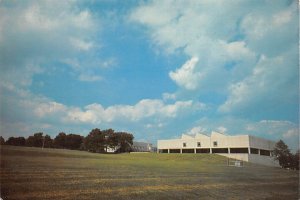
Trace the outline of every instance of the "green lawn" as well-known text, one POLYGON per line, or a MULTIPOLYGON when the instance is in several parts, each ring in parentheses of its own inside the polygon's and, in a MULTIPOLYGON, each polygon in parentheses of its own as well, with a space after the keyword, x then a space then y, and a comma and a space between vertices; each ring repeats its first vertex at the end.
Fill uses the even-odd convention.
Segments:
POLYGON ((1 146, 1 196, 4 200, 9 199, 97 199, 222 199, 298 199, 298 172, 250 164, 240 168, 227 166, 226 163, 227 159, 219 155, 170 154, 172 155, 163 154, 145 153, 104 155, 78 151, 51 149, 44 149, 23 147, 1 146))

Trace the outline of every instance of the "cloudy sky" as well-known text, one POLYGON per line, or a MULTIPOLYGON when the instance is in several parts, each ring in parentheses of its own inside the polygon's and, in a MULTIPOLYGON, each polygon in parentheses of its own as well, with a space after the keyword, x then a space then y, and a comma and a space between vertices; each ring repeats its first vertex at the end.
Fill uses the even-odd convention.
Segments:
POLYGON ((27 136, 39 131, 55 136, 61 131, 87 135, 92 128, 106 129, 111 128, 117 131, 125 131, 133 133, 136 140, 156 143, 157 139, 177 138, 183 133, 210 132, 214 130, 231 135, 250 134, 274 140, 282 139, 291 147, 296 149, 298 145, 299 108, 298 27, 298 4, 296 0, 231 0, 199 0, 183 1, 163 0, 143 1, 129 0, 123 1, 107 0, 75 1, 30 0, 22 1, 0 0, 0 49, 1 133, 6 139, 10 136, 27 136))

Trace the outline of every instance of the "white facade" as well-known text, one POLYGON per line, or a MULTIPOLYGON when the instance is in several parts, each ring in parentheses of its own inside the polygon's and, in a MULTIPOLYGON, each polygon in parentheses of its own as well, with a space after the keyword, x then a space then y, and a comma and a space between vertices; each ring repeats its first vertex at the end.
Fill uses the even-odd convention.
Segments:
POLYGON ((275 142, 268 140, 248 135, 244 135, 230 136, 219 133, 213 131, 210 136, 203 134, 199 133, 194 136, 183 134, 181 139, 162 140, 158 140, 157 148, 159 153, 214 153, 225 156, 231 158, 237 159, 249 162, 261 164, 269 166, 279 166, 278 162, 273 159, 272 152, 275 146, 275 142))

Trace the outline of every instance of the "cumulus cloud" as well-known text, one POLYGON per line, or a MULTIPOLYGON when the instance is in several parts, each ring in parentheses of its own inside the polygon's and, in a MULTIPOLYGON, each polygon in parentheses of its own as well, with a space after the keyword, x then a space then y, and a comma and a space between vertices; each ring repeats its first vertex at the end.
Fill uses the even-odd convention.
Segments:
POLYGON ((75 1, 33 1, 15 2, 5 2, 1 4, 0 11, 0 56, 1 80, 9 81, 20 86, 27 86, 31 84, 32 77, 36 74, 50 70, 52 62, 62 62, 66 59, 73 59, 83 52, 91 51, 96 46, 92 40, 97 31, 97 24, 89 10, 83 10, 78 8, 75 1), (6 80, 8 76, 11 80, 6 80), (37 67, 41 70, 36 71, 37 67), (20 83, 26 83, 21 85, 20 83))
POLYGON ((292 122, 284 120, 262 120, 258 122, 247 122, 245 125, 246 132, 247 131, 257 133, 259 133, 267 135, 282 136, 283 133, 290 129, 292 129, 296 127, 296 124, 292 122))
POLYGON ((87 130, 92 127, 118 127, 125 129, 131 130, 135 127, 139 127, 136 131, 140 132, 143 127, 150 130, 164 127, 168 121, 195 113, 199 113, 206 109, 206 105, 202 103, 190 100, 186 101, 176 101, 172 103, 167 103, 159 99, 144 99, 133 105, 113 105, 105 107, 98 103, 94 103, 83 107, 66 105, 40 95, 36 95, 25 89, 19 88, 11 84, 7 84, 0 87, 2 93, 1 100, 0 121, 1 125, 0 134, 7 137, 12 134, 19 135, 29 135, 37 131, 45 131, 56 135, 58 131, 65 130, 72 130, 78 133, 87 130))
POLYGON ((179 114, 183 114, 187 112, 192 112, 201 110, 205 109, 205 105, 201 103, 195 103, 191 101, 178 101, 173 104, 165 104, 162 100, 154 99, 145 99, 140 101, 136 104, 132 106, 130 105, 118 105, 110 106, 106 108, 99 104, 92 104, 87 106, 82 110, 78 108, 74 108, 69 110, 64 120, 66 121, 78 123, 89 123, 98 124, 115 121, 128 121, 138 121, 143 119, 152 117, 155 119, 174 118, 179 114))
POLYGON ((163 100, 167 101, 168 100, 175 100, 176 98, 176 94, 174 93, 163 93, 162 97, 163 95, 163 100))
POLYGON ((171 71, 169 74, 169 75, 173 81, 174 80, 178 85, 190 90, 193 90, 197 88, 198 80, 199 79, 201 79, 201 73, 197 72, 196 72, 195 68, 197 63, 198 63, 198 59, 197 57, 193 57, 188 61, 180 68, 175 71, 176 72, 171 71))
POLYGON ((297 88, 298 76, 295 72, 297 71, 296 67, 296 61, 289 53, 272 59, 262 56, 257 64, 253 69, 253 72, 245 79, 237 83, 231 85, 229 90, 230 92, 228 98, 222 106, 218 109, 222 112, 230 112, 240 114, 247 113, 245 114, 253 113, 250 115, 257 115, 260 113, 261 116, 269 117, 278 115, 280 113, 281 117, 289 119, 293 119, 298 113, 294 108, 298 103, 298 90, 297 88), (252 112, 255 108, 259 112, 252 112))
POLYGON ((295 129, 291 129, 286 132, 283 134, 283 138, 287 139, 292 138, 293 138, 297 137, 295 138, 299 137, 299 129, 293 128, 295 129))
POLYGON ((241 114, 245 117, 255 114, 256 110, 265 110, 256 118, 267 118, 279 112, 285 118, 291 113, 290 119, 296 121, 297 116, 295 107, 298 103, 297 91, 298 79, 298 57, 297 53, 298 45, 298 20, 297 3, 293 1, 262 1, 258 2, 238 1, 229 3, 225 1, 167 1, 163 2, 154 0, 141 5, 132 11, 130 15, 130 20, 148 28, 149 36, 157 47, 164 53, 177 55, 181 53, 190 58, 180 68, 170 71, 169 76, 180 88, 189 91, 196 98, 204 95, 219 94, 228 99, 219 107, 219 111, 229 114, 241 114))
POLYGON ((198 133, 204 133, 208 130, 207 129, 200 126, 197 126, 190 129, 190 130, 185 133, 189 135, 194 135, 198 133))
POLYGON ((221 126, 216 129, 216 130, 221 133, 225 133, 227 130, 227 128, 223 126, 221 126))

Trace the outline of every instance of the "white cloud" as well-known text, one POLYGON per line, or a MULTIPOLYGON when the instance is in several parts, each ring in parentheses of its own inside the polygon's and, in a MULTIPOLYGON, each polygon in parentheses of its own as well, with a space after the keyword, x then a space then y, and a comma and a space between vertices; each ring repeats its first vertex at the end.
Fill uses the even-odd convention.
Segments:
POLYGON ((197 57, 193 57, 188 61, 180 68, 175 71, 176 72, 171 71, 169 74, 169 75, 171 78, 173 80, 180 86, 190 90, 193 90, 197 88, 198 79, 201 79, 202 74, 198 72, 197 73, 195 69, 197 62, 198 64, 198 59, 197 57))
POLYGON ((243 80, 231 85, 229 89, 229 94, 228 98, 224 104, 220 106, 219 110, 223 112, 242 113, 249 113, 256 109, 267 111, 265 114, 273 114, 290 115, 292 112, 295 116, 295 111, 289 106, 297 104, 298 94, 297 84, 298 80, 298 76, 295 72, 297 71, 294 56, 295 55, 286 54, 272 59, 262 56, 257 64, 253 69, 252 74, 243 80))
POLYGON ((164 123, 156 123, 154 124, 147 124, 144 126, 148 129, 151 129, 156 128, 154 129, 161 128, 164 126, 164 123))
POLYGON ((91 42, 87 42, 80 39, 74 38, 70 38, 70 41, 71 43, 76 49, 84 51, 87 51, 93 47, 93 43, 91 42))
MULTIPOLYGON (((270 7, 265 7, 264 10, 258 8, 256 11, 250 12, 245 16, 241 24, 242 29, 245 34, 248 41, 248 46, 256 52, 263 54, 269 57, 278 56, 283 52, 287 50, 294 45, 295 41, 298 31, 298 12, 297 6, 295 1, 289 3, 284 1, 280 2, 276 2, 276 6, 270 7), (267 9, 270 12, 266 12, 267 9)), ((270 6, 267 3, 266 6, 270 6)))
POLYGON ((195 126, 197 127, 194 127, 188 131, 185 133, 189 135, 194 135, 198 133, 203 133, 207 131, 207 129, 200 126, 195 126))
POLYGON ((156 99, 145 99, 140 101, 136 104, 132 106, 128 105, 117 105, 111 106, 104 108, 99 104, 93 104, 86 106, 83 111, 79 108, 70 109, 64 119, 65 121, 81 123, 88 123, 97 124, 110 122, 115 121, 138 121, 147 118, 154 117, 154 119, 158 118, 175 118, 178 114, 182 114, 187 111, 192 112, 198 110, 203 110, 205 107, 205 105, 200 103, 194 103, 191 101, 178 101, 173 104, 164 104, 163 101, 156 99))
POLYGON ((283 134, 283 138, 287 139, 292 138, 299 137, 299 129, 293 128, 295 129, 290 129, 286 132, 283 134))
POLYGON ((108 128, 119 128, 134 131, 139 135, 146 131, 149 137, 154 139, 158 129, 164 128, 170 121, 183 118, 193 113, 200 113, 206 109, 206 105, 200 102, 188 101, 176 101, 172 103, 167 103, 159 99, 144 99, 133 105, 114 105, 105 107, 97 103, 91 104, 84 107, 72 106, 65 105, 52 100, 46 97, 33 94, 28 90, 19 88, 12 84, 1 85, 1 113, 0 111, 1 134, 6 137, 12 134, 17 135, 29 135, 38 131, 43 131, 54 135, 61 131, 72 131, 78 133, 82 133, 86 134, 88 132, 83 132, 93 127, 108 128))
POLYGON ((182 67, 169 73, 170 78, 173 80, 182 88, 193 91, 197 89, 197 94, 211 91, 212 90, 222 93, 226 92, 226 87, 233 81, 239 80, 245 77, 255 63, 256 55, 248 47, 246 41, 234 40, 233 38, 237 37, 239 31, 237 25, 242 17, 244 9, 240 2, 236 2, 229 5, 224 2, 199 1, 173 2, 166 1, 162 5, 160 1, 153 1, 150 3, 141 5, 131 13, 130 18, 132 21, 140 23, 149 28, 150 36, 155 44, 162 48, 164 52, 171 53, 181 51, 190 58, 182 67), (162 18, 162 23, 154 23, 152 20, 162 18), (228 68, 229 63, 237 63, 228 68))
POLYGON ((221 126, 217 128, 217 131, 221 133, 225 133, 227 130, 227 128, 223 126, 221 126))
POLYGON ((21 106, 27 107, 29 106, 34 108, 33 112, 39 117, 42 117, 47 116, 51 114, 54 114, 64 112, 67 110, 67 107, 62 104, 55 102, 52 101, 48 102, 42 102, 38 104, 36 103, 38 102, 28 102, 28 101, 22 104, 24 105, 21 106))
POLYGON ((296 128, 298 126, 294 123, 289 121, 283 120, 262 120, 258 122, 248 122, 244 124, 246 131, 252 132, 257 134, 261 134, 270 135, 274 136, 278 138, 281 137, 285 138, 284 133, 288 131, 288 130, 292 130, 296 128))
POLYGON ((139 23, 148 29, 149 36, 158 49, 167 54, 177 55, 181 52, 190 59, 179 69, 170 71, 169 76, 181 88, 178 90, 188 90, 183 93, 190 97, 198 98, 205 95, 217 94, 227 96, 227 100, 220 106, 219 110, 229 114, 244 113, 244 116, 255 115, 256 110, 264 111, 261 117, 268 118, 279 113, 286 117, 291 110, 295 121, 295 107, 298 103, 297 99, 298 71, 298 12, 296 3, 287 1, 262 1, 258 2, 240 1, 231 2, 229 5, 227 1, 163 1, 153 0, 153 1, 142 4, 132 11, 130 15, 130 20, 139 23))
POLYGON ((99 81, 103 79, 101 76, 95 75, 81 74, 79 76, 79 80, 81 81, 90 82, 99 81))
POLYGON ((272 19, 273 25, 277 26, 281 26, 291 21, 292 19, 293 12, 290 10, 285 10, 281 12, 274 15, 273 16, 273 21, 272 19))
POLYGON ((174 93, 163 93, 162 97, 163 95, 163 100, 167 101, 168 100, 175 100, 176 98, 176 94, 174 93))
MULTIPOLYGON (((0 8, 0 60, 1 76, 0 74, 1 81, 6 80, 8 76, 11 82, 22 87, 30 85, 34 75, 42 72, 31 70, 32 67, 39 68, 44 72, 51 71, 52 66, 50 62, 60 62, 69 59, 77 58, 83 51, 87 52, 93 50, 97 45, 92 42, 98 29, 96 21, 88 10, 81 10, 79 7, 75 9, 77 1, 37 1, 33 0, 11 5, 2 4, 0 8)), ((83 62, 88 63, 88 60, 80 60, 79 65, 83 62)), ((85 69, 89 68, 89 65, 86 65, 85 69)))

